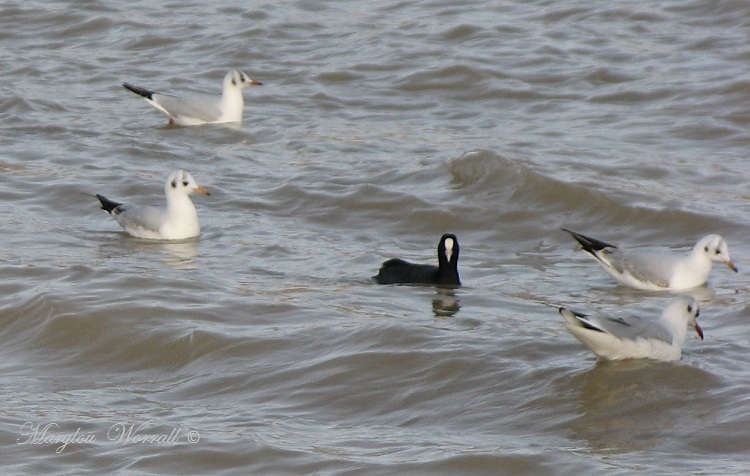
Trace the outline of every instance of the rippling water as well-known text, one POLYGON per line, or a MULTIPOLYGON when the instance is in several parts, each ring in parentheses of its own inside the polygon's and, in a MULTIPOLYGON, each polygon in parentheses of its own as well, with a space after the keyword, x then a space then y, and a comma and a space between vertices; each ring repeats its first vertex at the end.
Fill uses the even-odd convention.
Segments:
POLYGON ((0 393, 6 403, 1 415, 0 454, 8 473, 119 472, 235 474, 532 474, 748 473, 750 408, 748 264, 750 105, 750 6, 745 2, 447 2, 116 2, 104 0, 82 6, 73 2, 1 2, 0 115, 0 225, 0 393), (543 303, 623 313, 659 313, 670 296, 619 288, 559 230, 561 225, 636 248, 688 250, 703 234, 717 232, 727 238, 739 275, 717 266, 706 289, 700 290, 705 341, 689 338, 680 363, 600 363, 564 330, 559 315, 543 303), (204 232, 198 242, 161 244, 128 238, 90 194, 143 203, 159 201, 169 171, 186 168, 213 196, 195 198, 204 232), (239 126, 169 127, 161 114, 119 86, 124 81, 168 91, 216 90, 227 68, 240 68, 265 84, 246 91, 245 121, 239 126), (369 279, 386 258, 434 261, 437 241, 444 231, 459 235, 463 287, 449 292, 428 287, 376 286, 369 279))

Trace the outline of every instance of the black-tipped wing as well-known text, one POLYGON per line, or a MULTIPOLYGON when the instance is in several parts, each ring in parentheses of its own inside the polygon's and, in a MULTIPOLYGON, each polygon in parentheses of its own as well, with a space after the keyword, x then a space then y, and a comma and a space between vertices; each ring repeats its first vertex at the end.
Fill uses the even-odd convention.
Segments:
POLYGON ((595 252, 600 251, 606 248, 616 249, 617 246, 604 242, 600 240, 583 235, 575 232, 568 229, 562 228, 562 230, 568 233, 581 244, 584 250, 592 254, 595 254, 595 252))
POLYGON ((126 82, 122 82, 122 86, 134 93, 139 95, 149 100, 153 100, 153 95, 157 93, 154 92, 141 87, 130 84, 126 82))
POLYGON ((640 338, 647 339, 654 339, 670 344, 672 343, 673 337, 670 332, 657 321, 649 320, 636 316, 621 317, 599 316, 590 316, 561 308, 560 313, 570 322, 574 319, 578 326, 588 329, 609 334, 620 339, 634 341, 640 338))
POLYGON ((101 204, 101 208, 111 214, 113 210, 122 205, 121 203, 113 201, 107 198, 100 194, 96 194, 96 196, 99 200, 101 204))

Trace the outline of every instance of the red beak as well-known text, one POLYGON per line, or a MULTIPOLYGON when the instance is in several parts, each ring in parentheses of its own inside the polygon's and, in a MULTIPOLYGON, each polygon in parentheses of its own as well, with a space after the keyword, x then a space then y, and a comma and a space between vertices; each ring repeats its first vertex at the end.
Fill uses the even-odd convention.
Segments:
POLYGON ((698 334, 703 341, 704 337, 704 336, 702 328, 701 328, 697 322, 695 324, 695 329, 698 334))

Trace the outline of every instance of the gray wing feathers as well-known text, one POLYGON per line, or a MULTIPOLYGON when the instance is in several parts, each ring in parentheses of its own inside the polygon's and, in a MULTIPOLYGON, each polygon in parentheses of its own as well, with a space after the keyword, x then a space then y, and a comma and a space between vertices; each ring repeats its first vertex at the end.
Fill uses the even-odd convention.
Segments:
POLYGON ((605 332, 621 339, 634 340, 638 338, 661 340, 671 345, 673 336, 657 321, 648 320, 635 316, 617 318, 600 316, 601 317, 589 317, 585 318, 589 324, 598 328, 605 332))
POLYGON ((157 232, 164 223, 164 218, 166 215, 166 210, 163 208, 151 206, 136 208, 123 208, 122 212, 116 217, 119 224, 126 228, 143 228, 157 232))
POLYGON ((185 98, 162 94, 155 94, 152 99, 157 103, 170 115, 174 117, 190 117, 200 119, 208 122, 216 120, 220 117, 221 113, 220 104, 220 98, 194 96, 185 98))
POLYGON ((620 272, 624 271, 630 274, 635 278, 642 281, 650 282, 662 287, 668 287, 674 270, 674 260, 672 256, 641 254, 635 254, 633 255, 623 255, 619 262, 620 272))

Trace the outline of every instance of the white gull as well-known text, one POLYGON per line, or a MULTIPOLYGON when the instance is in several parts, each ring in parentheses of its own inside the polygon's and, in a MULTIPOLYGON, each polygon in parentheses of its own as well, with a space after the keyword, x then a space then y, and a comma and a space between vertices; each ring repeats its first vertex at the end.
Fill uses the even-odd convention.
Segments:
POLYGON ((101 208, 110 213, 128 234, 140 238, 156 240, 181 240, 195 237, 201 234, 196 209, 189 195, 195 193, 210 195, 208 191, 198 185, 190 174, 182 170, 170 173, 165 184, 166 207, 151 206, 137 207, 112 201, 99 194, 95 195, 101 203, 101 208))
POLYGON ((731 260, 727 243, 721 236, 714 234, 706 236, 699 240, 688 255, 679 256, 674 254, 636 253, 623 250, 614 245, 569 230, 563 229, 574 237, 588 253, 592 255, 609 274, 622 284, 644 290, 684 290, 702 285, 707 281, 714 262, 722 262, 735 272, 739 271, 731 260))
POLYGON ((682 296, 669 303, 657 320, 650 320, 635 316, 628 317, 592 316, 575 312, 563 307, 558 308, 565 320, 564 324, 569 332, 600 358, 611 360, 634 358, 644 358, 667 361, 679 360, 686 337, 687 326, 693 326, 702 340, 703 332, 696 319, 699 315, 699 306, 697 300, 690 296, 682 296))
POLYGON ((243 117, 244 100, 242 90, 246 86, 263 84, 252 79, 242 71, 232 70, 224 76, 222 96, 206 95, 197 95, 181 97, 170 94, 156 92, 124 82, 123 87, 141 96, 149 103, 161 111, 169 117, 169 123, 185 126, 213 123, 241 122, 243 117))

